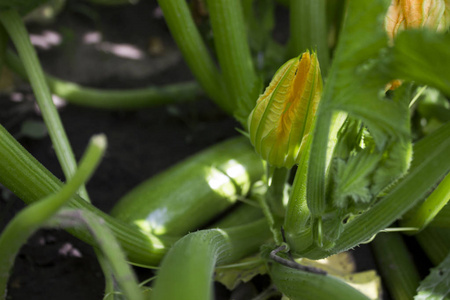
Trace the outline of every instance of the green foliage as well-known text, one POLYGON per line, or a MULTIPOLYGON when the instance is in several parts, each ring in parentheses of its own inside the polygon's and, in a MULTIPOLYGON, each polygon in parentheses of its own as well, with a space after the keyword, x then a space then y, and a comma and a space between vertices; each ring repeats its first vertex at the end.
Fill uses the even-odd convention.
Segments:
POLYGON ((418 289, 418 294, 414 298, 414 300, 441 300, 450 299, 450 255, 447 255, 446 259, 437 267, 433 269, 429 275, 422 281, 418 289))
POLYGON ((327 167, 327 149, 334 146, 329 143, 329 135, 331 130, 330 140, 333 141, 335 132, 339 129, 340 124, 331 125, 333 112, 344 111, 354 118, 361 120, 367 126, 379 148, 383 148, 390 135, 404 135, 408 133, 401 130, 407 120, 398 107, 396 103, 380 98, 380 92, 384 85, 386 80, 373 73, 374 61, 382 48, 386 46, 387 42, 380 17, 387 10, 387 3, 383 1, 349 1, 346 17, 339 41, 324 89, 323 95, 319 106, 310 160, 310 171, 308 175, 308 207, 313 215, 319 215, 325 211, 325 192, 326 188, 324 177, 327 167), (315 162, 312 168, 311 162, 315 162))
MULTIPOLYGON (((291 299, 359 299, 368 298, 336 277, 297 270, 293 261, 290 268, 268 260, 272 249, 285 242, 291 249, 280 255, 287 261, 293 255, 317 259, 352 248, 368 240, 403 215, 427 195, 432 188, 448 173, 450 166, 450 118, 448 98, 450 94, 449 35, 420 30, 402 32, 391 46, 384 31, 383 21, 390 0, 347 1, 346 6, 336 1, 329 2, 332 7, 340 6, 345 18, 330 70, 327 63, 323 63, 326 84, 311 136, 307 137, 305 155, 301 158, 288 206, 283 202, 288 170, 277 170, 269 183, 259 186, 251 184, 262 178, 262 163, 243 138, 218 145, 148 181, 126 196, 113 211, 118 220, 100 212, 77 195, 66 197, 71 214, 61 214, 52 224, 64 225, 73 221, 85 229, 73 231, 81 238, 93 244, 97 241, 107 258, 105 274, 110 266, 117 275, 124 274, 121 289, 135 300, 141 296, 129 267, 116 241, 120 242, 130 261, 157 265, 166 251, 152 294, 153 299, 211 299, 213 274, 230 289, 268 270, 277 289, 291 299), (256 215, 264 211, 266 219, 247 223, 241 216, 228 219, 234 227, 203 230, 187 234, 205 224, 248 193, 261 204, 256 215), (429 85, 437 90, 418 88, 417 102, 412 103, 414 87, 408 81, 429 85), (400 88, 386 92, 386 85, 393 79, 405 80, 400 88), (258 250, 261 254, 233 264, 237 260, 258 250), (415 109, 415 122, 411 133, 410 111, 415 109), (414 161, 411 137, 422 139, 414 145, 414 161), (230 262, 232 266, 219 266, 230 262)), ((284 57, 285 49, 273 41, 270 35, 274 25, 274 3, 270 0, 207 0, 215 54, 211 54, 200 35, 185 0, 159 0, 166 21, 189 66, 209 96, 244 126, 267 76, 284 57)), ((47 129, 55 144, 68 177, 77 167, 70 157, 63 157, 72 150, 65 144, 64 130, 51 103, 46 82, 19 15, 9 8, 23 13, 46 1, 0 0, 1 20, 17 48, 25 69, 18 72, 30 78, 45 117, 54 110, 54 122, 47 122, 47 129)), ((0 126, 0 172, 0 182, 30 203, 44 197, 55 198, 55 192, 66 188, 30 155, 0 126)), ((303 16, 290 22, 295 26, 289 48, 318 49, 322 61, 328 61, 329 48, 324 0, 291 1, 291 16, 303 16)), ((416 299, 447 299, 450 288, 450 255, 423 281, 416 299)), ((22 134, 36 137, 46 133, 43 127, 29 126, 25 123, 22 134)), ((103 95, 109 107, 113 106, 110 95, 91 89, 87 95, 98 100, 103 95)), ((69 88, 79 87, 50 78, 50 84, 54 90, 61 86, 69 88)), ((440 246, 436 244, 433 250, 439 259, 448 252, 448 245, 440 246)), ((90 2, 112 4, 132 1, 122 0, 92 0, 90 2)), ((152 94, 154 99, 169 91, 159 89, 152 94)), ((116 95, 114 105, 121 105, 122 99, 116 95)), ((428 244, 440 240, 434 236, 428 244)), ((17 248, 24 241, 16 240, 17 248)))
POLYGON ((226 286, 230 290, 234 290, 240 283, 244 283, 252 280, 255 276, 260 275, 266 274, 267 270, 263 260, 257 256, 245 258, 232 265, 228 266, 223 266, 216 269, 215 276, 215 280, 221 283, 226 286))
POLYGON ((350 200, 354 201, 356 203, 368 203, 372 198, 369 188, 369 176, 374 170, 380 159, 380 155, 373 152, 375 151, 372 147, 363 149, 357 154, 350 157, 347 162, 339 159, 335 160, 335 170, 333 170, 334 186, 334 191, 332 198, 336 207, 343 208, 347 208, 350 200))
POLYGON ((415 130, 416 136, 420 136, 428 134, 435 130, 445 123, 450 121, 450 104, 445 96, 440 91, 430 87, 427 87, 419 98, 416 102, 416 107, 415 112, 413 116, 413 125, 415 130))
POLYGON ((408 104, 411 99, 410 89, 408 85, 394 92, 393 97, 385 94, 384 89, 390 78, 379 69, 382 62, 378 57, 389 47, 382 23, 388 2, 381 1, 350 1, 340 38, 329 75, 327 79, 317 118, 317 127, 313 141, 310 164, 311 171, 308 175, 308 206, 313 216, 317 214, 317 219, 313 224, 316 241, 322 236, 333 239, 325 243, 329 247, 339 236, 342 230, 342 223, 346 223, 351 215, 360 213, 371 206, 382 191, 405 173, 408 168, 411 157, 409 114, 408 104), (332 111, 339 111, 347 113, 349 119, 340 130, 329 168, 328 165, 325 145, 332 148, 333 133, 339 129, 340 123, 331 123, 332 111))
POLYGON ((385 62, 383 69, 386 74, 390 74, 391 78, 397 78, 414 81, 434 87, 442 91, 445 95, 450 96, 450 75, 448 71, 449 67, 448 52, 450 45, 450 35, 423 30, 402 31, 395 40, 394 47, 383 54, 385 62))
POLYGON ((383 95, 384 87, 389 78, 381 72, 376 70, 380 62, 377 58, 384 50, 387 45, 387 41, 380 16, 384 14, 386 7, 386 1, 368 1, 366 2, 350 2, 346 21, 342 32, 329 78, 330 82, 325 89, 324 99, 331 109, 343 110, 353 117, 361 120, 369 130, 379 148, 383 148, 390 136, 408 138, 408 131, 406 126, 408 122, 408 116, 400 103, 386 99, 383 95))
MULTIPOLYGON (((332 251, 334 253, 346 250, 364 241, 369 239, 375 234, 388 226, 425 197, 427 193, 450 169, 450 158, 448 154, 450 150, 450 123, 447 123, 432 134, 423 139, 419 143, 414 144, 413 151, 415 155, 408 173, 384 196, 378 199, 376 203, 363 213, 357 216, 350 222, 344 225, 345 228, 332 251)), ((325 255, 316 249, 309 254, 315 257, 325 255)))

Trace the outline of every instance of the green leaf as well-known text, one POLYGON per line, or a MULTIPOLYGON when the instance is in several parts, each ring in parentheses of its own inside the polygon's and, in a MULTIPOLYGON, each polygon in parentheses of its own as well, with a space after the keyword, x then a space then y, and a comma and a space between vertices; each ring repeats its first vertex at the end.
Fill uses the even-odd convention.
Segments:
POLYGON ((441 122, 445 122, 450 121, 450 104, 444 95, 437 90, 432 88, 427 88, 424 92, 421 101, 418 103, 417 110, 422 116, 428 120, 434 118, 435 118, 441 122))
POLYGON ((247 257, 228 267, 227 266, 223 266, 216 269, 215 280, 221 283, 227 287, 227 289, 232 290, 236 288, 241 282, 248 282, 256 276, 266 274, 267 270, 265 265, 260 257, 247 257))
POLYGON ((383 70, 392 76, 392 78, 398 78, 413 81, 431 86, 440 90, 448 96, 450 95, 450 74, 448 71, 450 67, 450 61, 448 57, 450 45, 450 35, 432 32, 425 30, 410 30, 401 32, 395 40, 395 45, 388 53, 383 54, 387 62, 383 70))
POLYGON ((353 118, 347 118, 346 120, 340 129, 338 133, 338 139, 333 155, 335 157, 343 160, 347 160, 354 149, 360 146, 364 130, 363 129, 360 121, 353 118))
POLYGON ((450 104, 445 96, 441 92, 436 89, 429 87, 427 87, 417 102, 417 108, 415 113, 419 116, 415 118, 415 127, 425 135, 430 133, 434 130, 438 128, 444 123, 450 121, 450 104))
POLYGON ((450 253, 443 262, 437 267, 432 270, 430 274, 422 281, 418 289, 418 294, 414 298, 414 300, 439 300, 450 299, 450 253))
POLYGON ((409 168, 412 156, 412 145, 410 141, 400 141, 394 140, 387 149, 381 162, 377 167, 376 173, 374 174, 373 183, 371 187, 371 192, 375 197, 381 192, 390 186, 392 186, 409 168))
POLYGON ((414 145, 414 159, 408 172, 391 191, 368 210, 345 225, 344 231, 332 252, 335 253, 349 249, 366 240, 381 230, 388 226, 402 215, 424 197, 427 193, 450 169, 450 158, 448 154, 450 150, 450 123, 447 123, 435 132, 414 145), (365 231, 360 229, 365 227, 365 231))
POLYGON ((412 99, 412 86, 408 84, 403 84, 402 86, 393 92, 392 100, 397 104, 399 110, 406 119, 402 119, 403 123, 397 125, 399 130, 406 134, 403 136, 391 136, 387 144, 384 149, 383 157, 380 163, 377 167, 376 173, 374 174, 373 183, 371 187, 371 191, 372 195, 377 196, 384 190, 395 183, 397 179, 404 175, 409 168, 412 156, 412 150, 410 124, 410 115, 409 104, 412 99))
POLYGON ((339 159, 335 162, 334 183, 335 188, 333 197, 334 205, 341 208, 347 208, 349 198, 356 202, 363 202, 368 203, 372 198, 372 196, 369 189, 370 181, 369 175, 373 172, 381 158, 381 155, 372 151, 372 149, 367 148, 357 153, 359 154, 350 157, 347 162, 339 159))
POLYGON ((310 171, 308 175, 308 199, 315 199, 307 202, 312 215, 318 218, 325 209, 325 176, 328 166, 327 155, 328 149, 334 147, 330 141, 334 139, 338 125, 332 124, 332 117, 335 112, 342 111, 348 113, 350 117, 360 120, 367 126, 380 151, 391 137, 407 138, 408 132, 405 128, 408 119, 399 103, 383 98, 384 86, 388 81, 388 77, 380 72, 374 72, 378 62, 380 54, 387 45, 387 37, 382 23, 390 1, 380 0, 377 1, 348 1, 346 17, 332 65, 324 89, 324 93, 318 110, 316 124, 312 146, 310 164, 310 171))
POLYGON ((390 77, 378 70, 380 52, 384 52, 387 45, 387 40, 383 25, 383 21, 387 6, 387 1, 349 1, 348 15, 339 43, 329 80, 326 89, 326 101, 330 104, 331 108, 347 112, 351 116, 363 121, 373 136, 378 145, 382 146, 387 138, 386 134, 398 136, 407 136, 404 126, 407 120, 401 105, 394 101, 384 98, 384 87, 390 77))
MULTIPOLYGON (((339 140, 335 152, 335 160, 334 169, 332 173, 334 180, 333 186, 334 190, 333 199, 335 205, 341 208, 347 207, 348 199, 352 199, 355 203, 362 202, 368 203, 375 199, 385 188, 391 185, 406 172, 409 167, 412 155, 412 147, 410 138, 394 136, 386 136, 385 144, 382 151, 375 147, 373 135, 359 125, 358 121, 350 119, 341 129, 339 136, 339 140), (340 159, 340 157, 349 157, 346 159, 340 159)), ((409 133, 409 103, 411 99, 411 86, 405 84, 393 92, 393 102, 398 104, 399 111, 403 111, 403 114, 408 117, 401 126, 400 130, 409 133)))

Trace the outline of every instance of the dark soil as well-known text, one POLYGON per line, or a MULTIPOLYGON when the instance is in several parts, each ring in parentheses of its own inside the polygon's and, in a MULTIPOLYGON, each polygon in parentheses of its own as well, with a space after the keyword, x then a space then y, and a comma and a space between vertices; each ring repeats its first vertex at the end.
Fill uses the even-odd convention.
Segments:
MULTIPOLYGON (((79 1, 68 1, 65 8, 53 23, 47 25, 29 24, 29 32, 39 37, 49 33, 60 35, 61 41, 56 45, 50 45, 47 49, 37 48, 45 70, 52 75, 93 87, 112 88, 130 88, 192 80, 192 76, 175 45, 160 15, 155 1, 142 1, 137 5, 114 7, 102 7, 79 1), (134 59, 120 57, 110 52, 106 45, 125 44, 140 51, 142 58, 134 59), (95 37, 101 35, 101 41, 86 44, 82 41, 88 34, 95 37), (154 49, 155 40, 159 49, 154 49), (149 43, 153 45, 149 52, 149 43)), ((96 173, 87 186, 89 193, 94 205, 105 211, 109 211, 121 196, 141 182, 190 155, 227 138, 238 134, 235 128, 239 125, 207 99, 200 99, 196 102, 132 111, 109 111, 66 105, 59 110, 77 159, 81 156, 91 136, 97 133, 105 133, 108 139, 109 146, 105 157, 96 173)), ((8 299, 102 299, 104 286, 102 273, 91 247, 61 230, 39 230, 23 247, 16 260, 14 270, 10 278, 8 299)), ((63 176, 48 136, 38 139, 22 136, 20 125, 29 120, 41 122, 41 117, 35 107, 33 96, 28 84, 17 81, 12 94, 4 94, 0 101, 0 121, 39 161, 59 178, 63 176), (19 103, 10 100, 15 97, 22 99, 19 103)), ((5 189, 0 200, 0 231, 24 205, 5 189)), ((374 269, 370 248, 363 246, 355 252, 359 270, 374 269)), ((139 270, 139 275, 144 279, 152 276, 151 272, 139 270)), ((220 292, 228 296, 226 289, 218 287, 220 292)))

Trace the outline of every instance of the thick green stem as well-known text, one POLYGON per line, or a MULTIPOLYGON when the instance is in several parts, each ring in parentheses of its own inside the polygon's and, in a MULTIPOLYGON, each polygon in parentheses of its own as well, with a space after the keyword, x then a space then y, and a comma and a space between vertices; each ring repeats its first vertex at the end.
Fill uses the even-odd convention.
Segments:
POLYGON ((420 230, 427 226, 447 203, 450 198, 450 174, 447 174, 445 178, 441 181, 436 189, 431 193, 423 203, 416 207, 415 207, 405 215, 401 222, 401 227, 414 227, 420 230))
POLYGON ((435 217, 431 223, 430 226, 433 227, 437 227, 450 229, 450 205, 448 202, 447 205, 443 207, 435 217))
POLYGON ((152 299, 159 300, 173 299, 198 300, 208 300, 213 298, 212 288, 214 267, 217 265, 232 262, 257 250, 262 243, 270 237, 270 232, 264 219, 249 224, 223 230, 217 229, 205 230, 192 233, 184 237, 177 242, 175 244, 162 261, 160 270, 155 283, 152 299))
MULTIPOLYGON (((45 80, 44 74, 36 53, 30 41, 27 31, 19 14, 13 10, 0 11, 0 20, 7 31, 15 46, 24 65, 38 104, 45 122, 57 156, 67 180, 71 178, 77 169, 76 161, 68 139, 61 121, 55 106, 53 103, 49 89, 45 80)), ((87 192, 83 185, 79 191, 84 199, 89 200, 87 192)))
POLYGON ((450 229, 427 227, 418 234, 416 236, 417 240, 433 264, 437 266, 444 260, 450 251, 450 229))
MULTIPOLYGON (((196 100, 199 97, 203 96, 203 92, 197 82, 191 82, 170 84, 160 87, 152 87, 127 90, 104 90, 84 87, 74 83, 58 79, 45 74, 47 82, 52 93, 74 104, 104 109, 137 109, 145 107, 150 107, 190 101, 196 100)), ((28 79, 25 69, 17 56, 10 51, 6 52, 6 62, 7 66, 24 79, 28 79)))
POLYGON ((310 228, 307 223, 310 219, 310 214, 307 203, 307 182, 308 166, 311 147, 312 135, 310 135, 305 146, 305 151, 298 165, 287 207, 284 222, 285 237, 288 244, 294 239, 296 244, 305 246, 305 248, 309 246, 311 242, 310 228), (307 240, 303 240, 304 237, 307 240))
POLYGON ((108 264, 107 260, 103 254, 99 249, 94 248, 95 253, 97 258, 97 260, 101 268, 104 275, 105 281, 105 289, 104 296, 103 300, 114 300, 114 294, 115 290, 114 285, 114 280, 113 275, 110 271, 110 268, 108 264))
POLYGON ((31 235, 34 232, 40 227, 64 205, 89 178, 97 166, 106 148, 106 138, 103 136, 98 136, 93 139, 80 164, 79 168, 70 181, 59 190, 56 194, 52 194, 39 201, 34 203, 21 211, 8 225, 4 230, 0 237, 0 299, 5 299, 6 295, 6 289, 9 273, 14 263, 15 257, 22 246, 31 235))
POLYGON ((283 201, 285 197, 284 198, 286 183, 289 178, 290 170, 285 168, 275 168, 273 172, 272 177, 266 196, 266 200, 273 214, 279 217, 283 217, 285 213, 285 209, 283 201))
POLYGON ((325 110, 325 108, 319 107, 319 112, 325 111, 324 113, 318 114, 316 125, 313 134, 310 158, 309 160, 307 184, 307 199, 312 199, 308 201, 308 206, 312 216, 314 217, 319 216, 325 211, 325 190, 327 161, 326 160, 328 144, 329 130, 331 123, 331 113, 325 110))
POLYGON ((395 300, 406 300, 413 299, 420 282, 420 277, 408 250, 402 239, 401 235, 397 233, 380 233, 371 244, 383 279, 384 284, 388 287, 391 297, 395 300))
POLYGON ((258 201, 260 205, 261 209, 270 228, 274 240, 277 245, 281 245, 283 243, 283 239, 281 231, 281 226, 279 220, 279 218, 273 215, 271 210, 269 206, 266 201, 265 195, 254 195, 254 196, 258 201))
POLYGON ((241 4, 239 0, 207 0, 214 37, 215 48, 224 80, 230 93, 230 99, 231 105, 235 110, 238 108, 244 108, 243 116, 247 117, 255 105, 259 91, 255 90, 258 82, 252 60, 248 43, 241 4))
POLYGON ((317 50, 318 57, 322 74, 325 78, 327 74, 329 62, 329 58, 328 39, 326 19, 326 5, 325 0, 290 0, 290 36, 289 55, 292 57, 297 56, 301 53, 309 49, 313 50, 317 50))
POLYGON ((306 195, 308 208, 311 215, 311 221, 310 225, 312 228, 313 238, 319 246, 322 246, 322 221, 321 217, 326 208, 326 176, 329 159, 330 150, 334 146, 330 142, 334 140, 334 136, 340 126, 340 122, 335 123, 339 118, 337 113, 333 114, 324 104, 328 103, 323 99, 319 108, 314 128, 310 153, 308 164, 307 183, 306 195))
POLYGON ((168 26, 189 67, 208 95, 223 109, 229 113, 233 113, 233 106, 229 99, 227 90, 225 88, 218 70, 198 30, 190 13, 188 5, 185 0, 159 0, 158 2, 164 14, 165 19, 168 26))

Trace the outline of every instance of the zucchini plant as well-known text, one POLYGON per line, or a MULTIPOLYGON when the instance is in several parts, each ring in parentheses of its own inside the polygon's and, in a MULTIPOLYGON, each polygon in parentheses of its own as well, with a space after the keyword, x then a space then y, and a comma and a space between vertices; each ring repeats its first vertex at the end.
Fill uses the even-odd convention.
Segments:
MULTIPOLYGON (((265 273, 271 277, 271 285, 254 299, 282 298, 287 299, 367 299, 380 297, 354 285, 349 276, 319 263, 323 259, 331 259, 360 244, 372 242, 387 287, 393 299, 443 299, 449 295, 449 214, 450 116, 450 38, 448 34, 450 7, 446 1, 383 0, 363 1, 299 0, 279 1, 288 7, 290 15, 290 40, 285 46, 272 40, 275 2, 271 0, 199 0, 207 8, 212 44, 208 43, 197 27, 186 0, 158 0, 168 27, 197 82, 121 92, 90 89, 46 75, 43 71, 22 20, 22 15, 45 1, 0 1, 0 61, 30 82, 66 179, 65 184, 60 181, 19 144, 4 127, 0 126, 0 183, 30 205, 12 220, 0 237, 0 298, 6 300, 8 275, 18 250, 34 230, 44 226, 61 227, 94 247, 105 276, 105 297, 135 299, 212 299, 214 278, 233 288, 237 279, 228 281, 233 276, 250 280, 254 274, 265 273), (210 147, 141 184, 124 196, 109 215, 93 207, 84 186, 106 146, 106 137, 95 137, 84 159, 77 164, 51 96, 51 91, 75 103, 112 109, 141 107, 181 101, 198 96, 201 90, 222 109, 239 121, 241 136, 210 147), (401 231, 415 236, 436 267, 422 283, 400 235, 390 231, 401 231), (138 285, 130 264, 158 269, 154 284, 144 289, 138 285), (10 39, 18 55, 7 46, 10 39), (393 264, 396 272, 388 271, 393 264), (426 127, 433 120, 433 128, 426 127)), ((125 1, 94 1, 112 5, 125 1)))

